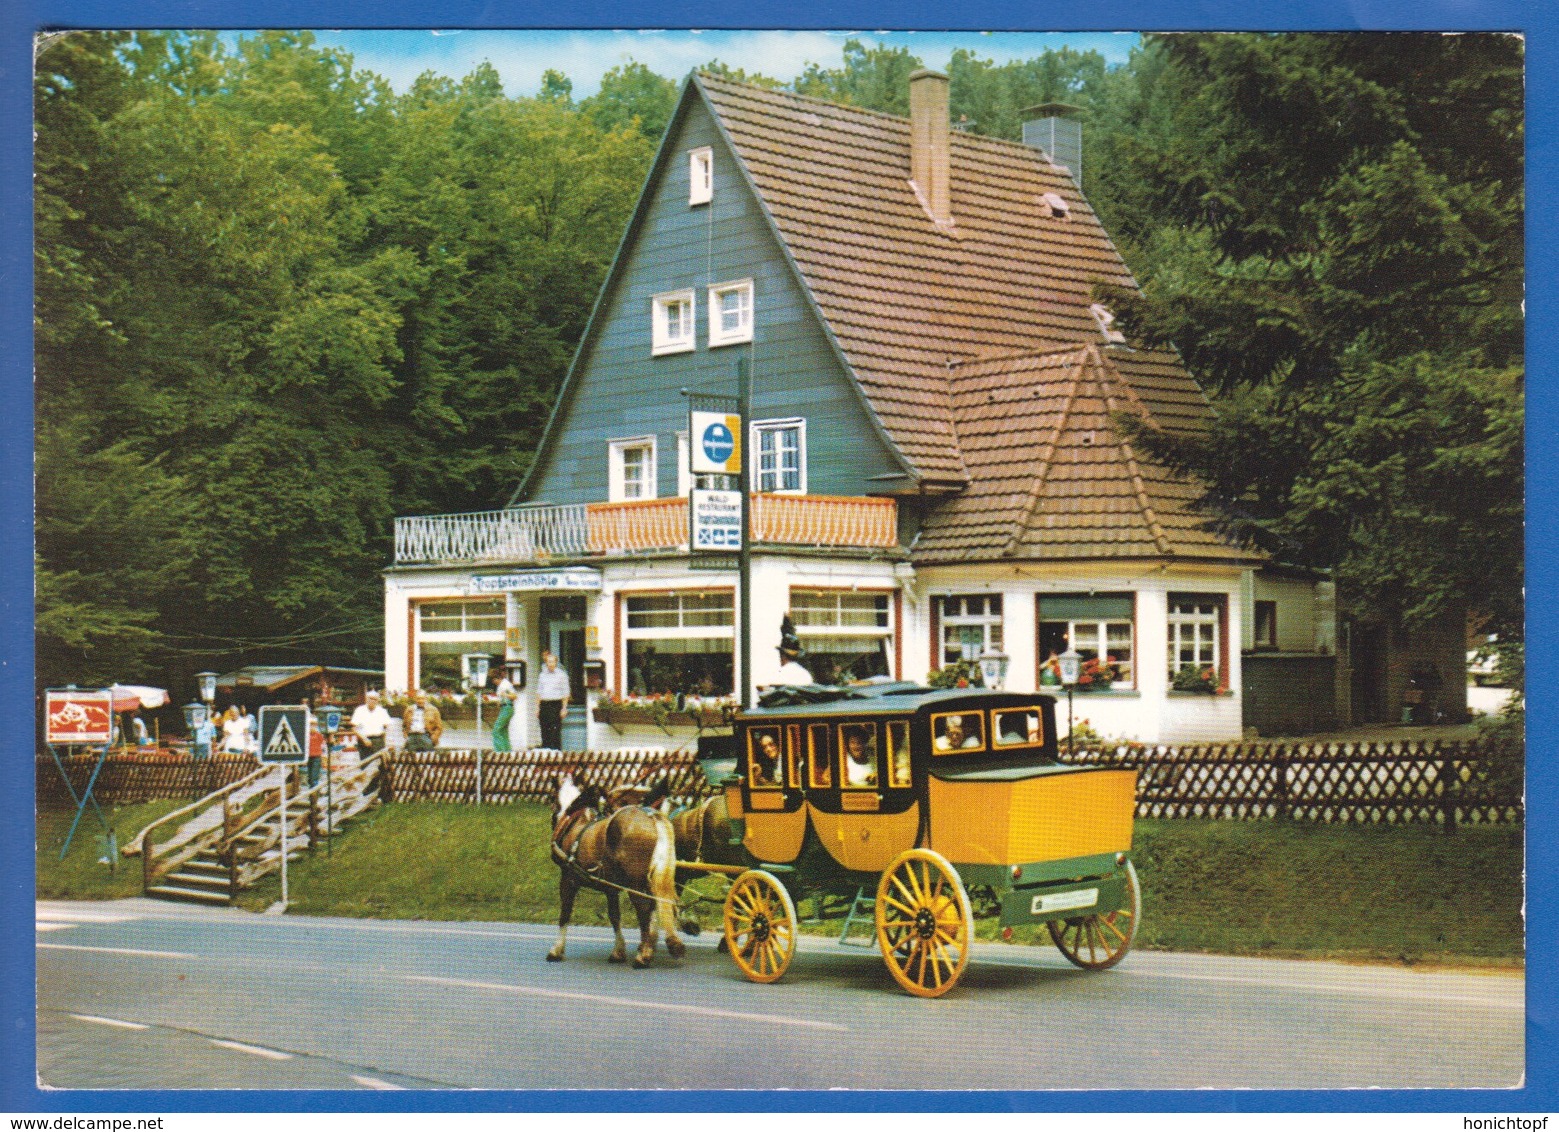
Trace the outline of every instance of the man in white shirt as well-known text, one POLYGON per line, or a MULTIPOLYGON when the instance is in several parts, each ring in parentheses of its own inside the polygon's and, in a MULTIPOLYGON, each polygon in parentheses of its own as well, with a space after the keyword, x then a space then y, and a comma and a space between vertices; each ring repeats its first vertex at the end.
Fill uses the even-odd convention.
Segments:
POLYGON ((351 727, 357 738, 357 750, 359 759, 367 758, 383 748, 390 719, 388 712, 382 705, 378 691, 369 690, 366 694, 364 703, 354 710, 351 720, 351 727))
POLYGON ((558 666, 558 657, 547 649, 542 654, 543 667, 538 674, 536 687, 542 748, 560 750, 562 745, 562 718, 571 697, 571 687, 567 673, 558 666))

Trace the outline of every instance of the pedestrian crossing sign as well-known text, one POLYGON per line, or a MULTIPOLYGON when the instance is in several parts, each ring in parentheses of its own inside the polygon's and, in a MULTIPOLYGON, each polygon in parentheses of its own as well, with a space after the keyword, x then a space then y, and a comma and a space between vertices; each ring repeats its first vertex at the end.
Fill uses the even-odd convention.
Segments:
POLYGON ((263 763, 300 763, 306 760, 308 748, 308 715, 306 706, 261 706, 259 713, 259 741, 258 760, 263 763))

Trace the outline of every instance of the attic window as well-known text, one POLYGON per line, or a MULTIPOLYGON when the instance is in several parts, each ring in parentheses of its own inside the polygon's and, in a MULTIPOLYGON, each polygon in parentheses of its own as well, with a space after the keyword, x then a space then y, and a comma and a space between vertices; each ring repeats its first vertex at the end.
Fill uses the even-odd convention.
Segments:
POLYGON ((1069 203, 1057 193, 1047 192, 1041 197, 1041 212, 1044 217, 1056 217, 1063 219, 1069 219, 1069 203))
POLYGON ((711 147, 703 147, 689 151, 690 194, 689 199, 690 206, 707 203, 712 200, 712 188, 713 180, 712 171, 713 159, 711 147))
POLYGON ((749 279, 710 286, 708 290, 709 320, 709 345, 713 347, 751 341, 753 334, 753 282, 749 279))
POLYGON ((1102 336, 1107 343, 1120 344, 1126 341, 1124 333, 1111 327, 1116 318, 1104 304, 1092 304, 1089 309, 1099 326, 1102 336))
POLYGON ((652 354, 657 355, 694 350, 694 295, 692 289, 653 296, 652 302, 652 354))

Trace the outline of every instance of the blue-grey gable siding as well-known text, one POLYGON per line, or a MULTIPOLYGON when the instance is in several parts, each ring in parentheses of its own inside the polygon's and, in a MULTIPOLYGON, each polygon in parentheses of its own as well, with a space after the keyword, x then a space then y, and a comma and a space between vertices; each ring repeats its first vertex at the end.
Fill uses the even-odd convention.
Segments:
POLYGON ((677 494, 676 433, 686 429, 687 402, 679 389, 735 393, 738 356, 752 351, 754 420, 801 417, 807 420, 807 489, 810 494, 859 495, 903 489, 906 479, 872 479, 901 469, 878 436, 864 404, 831 347, 824 330, 702 101, 694 96, 674 126, 661 176, 645 188, 652 199, 637 234, 621 250, 611 290, 605 297, 554 425, 551 443, 526 494, 526 502, 559 504, 603 501, 608 497, 608 444, 610 440, 654 434, 657 439, 657 495, 667 497, 677 494), (747 278, 754 280, 754 343, 709 348, 708 285, 747 278), (696 349, 655 358, 651 354, 652 296, 689 287, 695 293, 696 349), (714 195, 709 205, 689 206, 688 150, 710 145, 714 156, 714 195))

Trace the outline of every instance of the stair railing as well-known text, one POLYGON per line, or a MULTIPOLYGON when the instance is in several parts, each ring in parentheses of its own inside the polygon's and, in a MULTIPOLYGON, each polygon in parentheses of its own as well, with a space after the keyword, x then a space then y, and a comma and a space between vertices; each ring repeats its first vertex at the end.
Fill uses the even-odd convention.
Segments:
POLYGON ((150 890, 159 880, 202 851, 222 843, 229 836, 235 800, 240 806, 251 797, 260 779, 269 774, 270 767, 262 766, 239 779, 153 822, 141 830, 122 850, 124 856, 141 855, 143 863, 143 890, 150 890), (166 841, 157 841, 158 831, 177 822, 183 822, 166 841))

